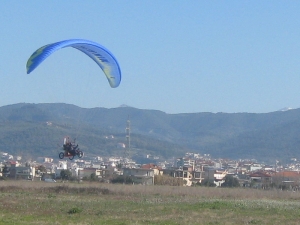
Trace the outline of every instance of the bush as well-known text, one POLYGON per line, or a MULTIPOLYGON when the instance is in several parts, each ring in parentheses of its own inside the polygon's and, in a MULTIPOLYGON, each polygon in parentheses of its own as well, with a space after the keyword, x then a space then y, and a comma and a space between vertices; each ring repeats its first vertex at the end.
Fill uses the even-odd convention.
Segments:
POLYGON ((238 179, 234 177, 231 175, 226 175, 225 180, 225 182, 220 186, 223 187, 239 187, 240 185, 238 179))
POLYGON ((82 209, 80 208, 75 207, 71 208, 68 212, 68 214, 74 214, 82 212, 82 209))
POLYGON ((200 184, 200 186, 211 187, 215 187, 216 185, 214 182, 214 181, 208 179, 204 179, 200 184))
POLYGON ((160 185, 177 186, 183 186, 184 182, 182 178, 177 178, 165 175, 155 175, 154 180, 154 184, 156 185, 160 185))
POLYGON ((133 182, 132 178, 127 176, 125 176, 119 175, 121 176, 117 176, 113 178, 112 177, 111 183, 119 183, 124 184, 122 183, 128 184, 132 184, 133 182))
POLYGON ((0 176, 0 180, 7 180, 8 178, 4 176, 0 176))
POLYGON ((61 179, 64 180, 69 180, 72 176, 72 174, 70 170, 62 170, 60 173, 61 179))

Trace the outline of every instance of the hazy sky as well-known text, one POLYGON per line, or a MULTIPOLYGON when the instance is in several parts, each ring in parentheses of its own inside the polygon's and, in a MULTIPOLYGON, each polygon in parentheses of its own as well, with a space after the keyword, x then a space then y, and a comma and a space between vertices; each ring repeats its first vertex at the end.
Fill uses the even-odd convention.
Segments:
POLYGON ((87 108, 97 107, 114 108, 123 104, 142 109, 155 109, 170 113, 213 112, 247 112, 262 113, 275 111, 285 107, 300 108, 300 1, 279 1, 273 0, 267 1, 207 1, 171 0, 89 1, 62 0, 42 1, 35 0, 29 1, 3 0, 1 4, 0 25, 1 30, 0 41, 0 106, 22 102, 31 103, 43 103, 64 102, 87 108), (61 49, 49 57, 35 70, 30 74, 26 75, 26 61, 37 48, 47 44, 71 38, 82 38, 97 42, 109 49, 118 60, 122 73, 122 81, 118 88, 111 88, 100 68, 88 57, 76 49, 70 48, 61 49))

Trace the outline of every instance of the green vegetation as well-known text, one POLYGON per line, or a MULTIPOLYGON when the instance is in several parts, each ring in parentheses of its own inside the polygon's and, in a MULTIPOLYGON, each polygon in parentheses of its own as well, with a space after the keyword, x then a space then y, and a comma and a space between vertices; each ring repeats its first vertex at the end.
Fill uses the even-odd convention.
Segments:
POLYGON ((238 179, 234 177, 231 175, 226 175, 225 180, 225 182, 220 186, 225 187, 240 187, 240 185, 238 179))
POLYGON ((60 176, 62 180, 70 180, 70 179, 72 176, 72 174, 70 170, 63 170, 60 172, 60 176))
POLYGON ((126 122, 129 115, 131 122, 131 156, 136 157, 147 154, 169 158, 170 156, 179 157, 188 152, 199 152, 203 154, 208 153, 213 157, 238 158, 255 158, 259 160, 268 160, 272 162, 279 158, 281 159, 300 158, 300 152, 298 151, 300 131, 300 109, 291 110, 284 112, 275 112, 264 114, 242 113, 199 113, 167 114, 163 112, 154 110, 143 110, 130 107, 123 107, 110 109, 100 108, 86 109, 66 104, 17 104, 13 105, 0 107, 0 151, 7 152, 14 155, 31 156, 35 157, 40 156, 56 157, 61 149, 57 146, 62 144, 62 138, 66 135, 77 139, 81 149, 90 155, 113 156, 120 156, 122 149, 118 148, 118 143, 126 143, 125 132, 126 122), (112 134, 115 138, 109 138, 112 134))
POLYGON ((119 183, 120 184, 133 184, 133 179, 131 177, 119 175, 120 176, 114 176, 116 177, 112 178, 111 183, 115 184, 119 183))
POLYGON ((68 212, 69 214, 73 214, 82 212, 82 209, 77 207, 75 207, 71 208, 68 212))
POLYGON ((205 179, 199 184, 196 185, 198 185, 206 187, 216 187, 216 185, 213 180, 205 179))
POLYGON ((184 181, 182 180, 184 179, 176 178, 166 175, 156 175, 154 178, 154 182, 156 185, 160 185, 175 186, 183 186, 184 181))
MULTIPOLYGON (((62 145, 63 137, 67 135, 73 139, 76 138, 81 150, 90 155, 113 156, 119 156, 123 154, 123 150, 118 147, 118 143, 125 143, 126 141, 124 130, 129 113, 123 118, 119 112, 109 113, 107 109, 93 109, 87 110, 72 105, 62 104, 16 104, 11 106, 0 107, 0 152, 7 152, 14 155, 19 155, 26 159, 34 158, 39 156, 58 157, 59 152, 62 151, 62 145), (115 124, 118 118, 117 124, 115 124)), ((167 140, 160 140, 154 137, 137 132, 133 132, 131 136, 132 149, 130 153, 131 157, 134 157, 145 154, 160 155, 158 156, 168 157, 170 152, 179 156, 184 152, 191 150, 167 140)))
POLYGON ((293 224, 299 224, 300 218, 300 193, 296 192, 270 191, 234 188, 223 188, 159 186, 123 185, 96 183, 54 183, 19 181, 0 181, 0 224, 108 224, 167 224, 171 225, 182 224, 293 224))

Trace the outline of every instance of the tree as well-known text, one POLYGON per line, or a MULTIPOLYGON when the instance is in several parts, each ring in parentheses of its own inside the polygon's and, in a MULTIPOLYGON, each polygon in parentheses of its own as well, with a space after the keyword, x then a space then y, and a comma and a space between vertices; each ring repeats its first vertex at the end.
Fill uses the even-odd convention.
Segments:
POLYGON ((112 179, 111 178, 111 183, 119 183, 132 184, 133 182, 132 178, 131 177, 119 175, 120 176, 117 176, 112 179))
POLYGON ((121 169, 123 166, 123 164, 121 163, 119 163, 115 166, 119 169, 121 169))
POLYGON ((8 168, 6 164, 5 164, 2 171, 3 175, 3 176, 7 177, 9 174, 10 170, 9 166, 8 168))
POLYGON ((239 187, 240 185, 238 179, 234 177, 231 175, 226 175, 225 178, 225 182, 220 186, 223 187, 239 187))
POLYGON ((43 173, 47 172, 47 170, 45 166, 43 165, 39 165, 37 169, 42 173, 43 173))
POLYGON ((70 170, 62 170, 60 173, 61 179, 64 180, 69 180, 72 176, 72 174, 70 170))
POLYGON ((95 173, 92 173, 90 176, 90 180, 92 181, 96 181, 97 179, 97 177, 95 173))
POLYGON ((213 180, 205 179, 201 182, 200 186, 209 187, 215 187, 216 185, 213 180))

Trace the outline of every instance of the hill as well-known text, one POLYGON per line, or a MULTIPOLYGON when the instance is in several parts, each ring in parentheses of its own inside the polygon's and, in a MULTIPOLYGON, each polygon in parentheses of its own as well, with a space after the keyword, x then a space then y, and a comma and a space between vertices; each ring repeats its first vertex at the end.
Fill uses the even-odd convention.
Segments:
POLYGON ((118 143, 126 143, 125 132, 126 122, 129 117, 131 124, 131 155, 152 154, 167 158, 181 156, 188 151, 210 154, 214 157, 226 157, 235 159, 244 158, 253 158, 266 160, 285 159, 293 157, 299 158, 300 154, 299 149, 300 143, 298 138, 300 134, 300 109, 259 114, 251 113, 193 113, 169 114, 156 110, 146 110, 129 107, 122 107, 109 109, 103 108, 96 108, 88 109, 62 103, 50 104, 28 104, 22 103, 0 107, 0 151, 24 155, 57 157, 63 137, 67 135, 72 138, 76 138, 82 150, 91 155, 100 155, 104 156, 113 155, 122 156, 124 150, 118 147, 118 143))

